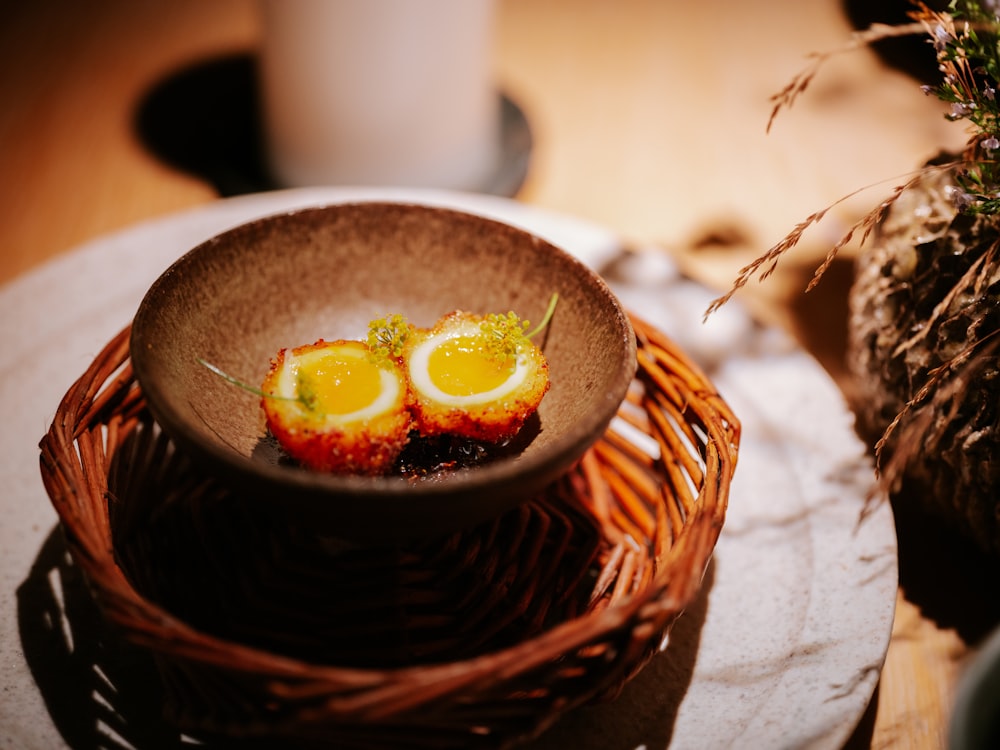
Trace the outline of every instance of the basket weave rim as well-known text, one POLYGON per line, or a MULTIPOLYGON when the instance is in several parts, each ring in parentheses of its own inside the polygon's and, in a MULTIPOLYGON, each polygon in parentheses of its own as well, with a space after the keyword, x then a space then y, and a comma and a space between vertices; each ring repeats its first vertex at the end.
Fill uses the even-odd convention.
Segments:
MULTIPOLYGON (((672 475, 691 471, 701 484, 670 513, 680 514, 680 529, 666 550, 661 539, 651 552, 660 563, 642 590, 623 595, 598 611, 588 611, 511 646, 456 661, 408 666, 370 668, 317 664, 205 633, 140 595, 118 565, 111 545, 107 517, 100 517, 101 503, 106 503, 102 477, 103 443, 86 440, 88 425, 98 421, 104 441, 111 441, 144 411, 142 394, 134 383, 128 353, 129 327, 114 337, 62 399, 51 427, 40 443, 42 477, 65 533, 71 553, 90 580, 104 615, 124 628, 127 637, 138 645, 185 660, 250 675, 268 674, 269 679, 289 679, 301 685, 329 683, 360 690, 375 688, 375 694, 359 698, 355 709, 365 708, 371 717, 393 710, 474 685, 479 679, 499 679, 527 671, 592 644, 633 624, 619 671, 638 671, 654 637, 658 641, 697 594, 726 516, 730 486, 737 462, 741 424, 706 376, 666 335, 634 315, 630 315, 638 344, 639 375, 661 403, 677 404, 692 436, 703 436, 702 468, 693 458, 675 455, 661 467, 664 482, 682 483, 672 475)), ((596 461, 594 448, 582 460, 596 461)), ((661 442, 661 451, 677 448, 661 442)))

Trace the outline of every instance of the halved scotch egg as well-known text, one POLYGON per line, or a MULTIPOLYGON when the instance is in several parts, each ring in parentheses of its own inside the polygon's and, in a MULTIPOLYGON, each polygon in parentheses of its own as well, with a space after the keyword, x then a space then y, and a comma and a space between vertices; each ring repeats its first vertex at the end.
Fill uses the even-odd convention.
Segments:
POLYGON ((398 363, 390 359, 375 360, 364 342, 343 340, 331 342, 320 340, 313 344, 281 350, 273 360, 262 385, 262 405, 270 432, 292 458, 310 469, 342 474, 379 475, 389 471, 406 443, 412 421, 407 405, 406 379, 398 363))
POLYGON ((456 310, 444 316, 431 329, 414 329, 408 337, 403 352, 416 427, 423 436, 448 434, 492 443, 504 441, 517 434, 525 422, 536 410, 549 387, 548 364, 540 349, 522 333, 519 325, 515 331, 502 325, 513 320, 497 316, 480 316, 456 310))

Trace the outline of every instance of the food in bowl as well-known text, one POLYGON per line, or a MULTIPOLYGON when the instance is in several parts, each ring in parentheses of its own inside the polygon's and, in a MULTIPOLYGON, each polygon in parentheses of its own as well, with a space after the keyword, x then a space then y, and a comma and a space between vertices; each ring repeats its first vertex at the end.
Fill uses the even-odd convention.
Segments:
MULTIPOLYGON (((445 437, 470 441, 460 455, 483 458, 488 452, 476 451, 474 442, 501 444, 514 438, 537 409, 549 386, 547 361, 531 338, 546 326, 557 298, 554 294, 543 323, 533 331, 515 313, 482 315, 456 310, 440 318, 433 327, 422 329, 409 324, 400 313, 370 322, 366 341, 345 340, 323 341, 277 352, 259 392, 268 430, 290 457, 306 468, 327 472, 375 476, 392 472, 425 474, 454 462, 440 459, 440 450, 421 449, 411 453, 402 469, 396 463, 409 441, 445 437), (413 456, 424 456, 423 466, 413 456)), ((453 443, 439 441, 438 446, 455 447, 453 443)))
MULTIPOLYGON (((518 227, 453 209, 404 203, 358 202, 305 208, 263 217, 228 229, 187 252, 160 275, 143 298, 132 326, 130 360, 151 415, 176 446, 215 480, 268 510, 318 526, 339 538, 381 540, 443 534, 490 519, 530 499, 568 471, 604 432, 623 401, 637 367, 635 336, 626 311, 600 276, 564 250, 518 227), (415 326, 431 328, 446 310, 514 311, 532 321, 541 320, 552 292, 559 293, 557 310, 537 342, 544 350, 551 385, 535 413, 508 446, 482 444, 493 456, 457 471, 438 471, 425 477, 390 474, 371 476, 314 471, 292 463, 267 431, 259 395, 234 387, 204 366, 204 361, 259 388, 277 351, 318 340, 349 340, 363 337, 369 322, 389 311, 402 311, 415 326)), ((409 442, 398 460, 409 461, 418 445, 409 442)), ((426 442, 456 442, 444 437, 426 442)))
POLYGON ((445 434, 493 443, 513 438, 536 411, 549 386, 548 365, 542 352, 524 332, 522 322, 514 314, 482 316, 456 311, 442 317, 431 329, 415 329, 407 339, 403 355, 411 390, 416 428, 421 435, 430 436, 445 434))
POLYGON ((269 432, 290 456, 302 465, 315 470, 358 475, 379 475, 389 471, 407 442, 412 420, 408 407, 406 379, 401 367, 391 359, 375 361, 367 345, 359 341, 326 342, 321 339, 313 344, 281 350, 273 360, 262 385, 261 403, 269 432))

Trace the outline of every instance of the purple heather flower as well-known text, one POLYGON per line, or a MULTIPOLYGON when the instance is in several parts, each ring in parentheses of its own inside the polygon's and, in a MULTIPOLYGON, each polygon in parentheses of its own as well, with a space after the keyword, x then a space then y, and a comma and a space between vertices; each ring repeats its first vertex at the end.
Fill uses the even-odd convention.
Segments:
POLYGON ((946 191, 954 207, 960 212, 975 202, 974 196, 967 192, 953 186, 947 186, 946 191))
POLYGON ((937 24, 934 29, 933 46, 938 52, 945 51, 947 44, 952 38, 950 34, 942 24, 937 24))
POLYGON ((975 105, 971 103, 961 102, 955 102, 951 104, 951 115, 955 118, 960 118, 968 116, 975 108, 975 105))

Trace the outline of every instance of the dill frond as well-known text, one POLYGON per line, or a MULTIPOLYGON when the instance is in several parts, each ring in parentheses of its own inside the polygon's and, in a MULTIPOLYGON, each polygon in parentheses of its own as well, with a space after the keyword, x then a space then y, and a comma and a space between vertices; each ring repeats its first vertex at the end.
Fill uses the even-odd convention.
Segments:
POLYGON ((411 332, 411 327, 404 316, 399 313, 372 320, 369 325, 366 342, 372 354, 373 360, 377 362, 401 357, 405 343, 411 332))
POLYGON ((526 332, 530 324, 528 320, 522 320, 513 311, 504 314, 489 313, 480 321, 479 326, 483 334, 484 346, 487 356, 501 364, 509 362, 515 358, 524 343, 528 340, 526 332))

